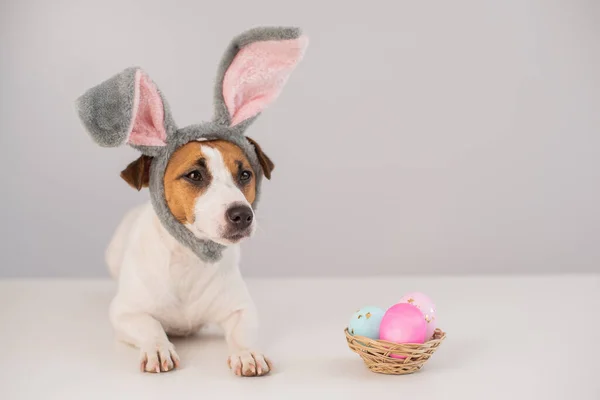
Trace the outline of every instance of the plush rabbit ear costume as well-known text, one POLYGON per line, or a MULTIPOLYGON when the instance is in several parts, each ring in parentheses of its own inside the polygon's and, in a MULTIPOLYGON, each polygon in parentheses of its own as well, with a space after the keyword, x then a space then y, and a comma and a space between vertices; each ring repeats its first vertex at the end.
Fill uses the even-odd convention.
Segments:
POLYGON ((266 107, 276 99, 292 71, 302 58, 309 41, 297 28, 256 28, 245 32, 235 38, 225 52, 218 70, 214 96, 215 111, 212 121, 180 128, 175 123, 163 94, 143 70, 136 67, 127 69, 84 93, 77 101, 78 113, 85 127, 95 142, 104 147, 114 147, 127 144, 137 149, 147 158, 152 158, 149 173, 149 187, 152 204, 162 224, 177 240, 189 248, 204 261, 214 262, 220 259, 223 246, 211 241, 198 239, 173 216, 166 202, 164 190, 164 175, 168 161, 175 150, 188 142, 198 140, 226 140, 240 147, 248 158, 256 177, 256 200, 252 206, 256 208, 262 175, 269 178, 273 164, 262 153, 252 140, 244 136, 245 130, 266 107))

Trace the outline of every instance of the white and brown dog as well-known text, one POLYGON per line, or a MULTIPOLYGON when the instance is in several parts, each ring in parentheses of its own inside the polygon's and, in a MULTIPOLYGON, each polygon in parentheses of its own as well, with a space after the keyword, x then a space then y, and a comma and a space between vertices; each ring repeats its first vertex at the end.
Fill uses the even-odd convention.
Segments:
POLYGON ((110 305, 110 319, 119 338, 141 349, 141 369, 148 372, 168 371, 179 366, 179 358, 168 336, 186 336, 194 333, 207 324, 218 324, 223 328, 229 349, 229 365, 237 376, 258 376, 270 373, 271 362, 255 347, 257 335, 257 318, 255 308, 239 270, 240 255, 239 242, 252 235, 256 228, 255 207, 262 175, 269 178, 274 165, 254 140, 242 135, 250 123, 277 96, 290 73, 302 57, 308 41, 294 28, 257 28, 235 38, 222 60, 215 97, 216 113, 213 121, 180 129, 176 127, 161 93, 145 73, 137 68, 129 69, 92 89, 78 100, 79 115, 88 131, 101 146, 116 146, 127 143, 144 154, 120 174, 134 188, 150 187, 151 202, 130 211, 119 225, 105 255, 111 274, 118 282, 118 292, 110 305))
MULTIPOLYGON (((170 157, 164 178, 165 195, 169 208, 175 217, 199 237, 227 245, 219 262, 203 262, 189 249, 178 242, 163 227, 150 203, 130 211, 119 226, 107 250, 107 261, 112 276, 119 280, 119 290, 111 305, 111 320, 120 338, 140 348, 142 352, 141 369, 150 372, 168 371, 178 365, 179 359, 167 335, 183 336, 194 333, 206 323, 218 323, 223 327, 230 350, 229 366, 239 375, 262 375, 268 373, 271 367, 267 358, 253 347, 257 322, 253 304, 241 276, 238 266, 240 258, 238 242, 253 233, 256 223, 251 205, 255 196, 255 180, 249 163, 240 148, 226 141, 189 142, 180 148, 170 157)), ((148 178, 130 174, 141 169, 129 167, 123 174, 127 181, 134 182, 141 180, 145 186, 148 178)))

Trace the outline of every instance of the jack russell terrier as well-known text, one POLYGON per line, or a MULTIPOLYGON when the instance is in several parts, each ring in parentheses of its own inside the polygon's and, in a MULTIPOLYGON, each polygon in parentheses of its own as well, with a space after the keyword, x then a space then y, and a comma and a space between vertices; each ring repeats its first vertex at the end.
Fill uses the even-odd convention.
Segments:
POLYGON ((262 111, 277 98, 289 76, 304 54, 308 41, 297 28, 262 27, 249 30, 234 38, 223 57, 218 71, 214 96, 215 112, 212 121, 180 128, 176 126, 162 93, 141 68, 129 68, 87 91, 77 101, 78 114, 85 128, 96 143, 107 148, 128 144, 143 154, 121 173, 121 177, 135 189, 149 188, 150 202, 126 213, 107 249, 106 258, 111 276, 118 281, 118 291, 110 306, 110 319, 118 338, 141 349, 141 371, 160 373, 179 367, 179 357, 168 336, 184 336, 193 334, 206 324, 216 323, 223 328, 229 349, 228 365, 237 376, 262 376, 272 369, 271 361, 255 347, 258 323, 254 305, 239 270, 240 255, 239 242, 252 235, 256 228, 255 211, 259 195, 262 176, 270 179, 274 164, 255 141, 244 135, 245 130, 262 111))

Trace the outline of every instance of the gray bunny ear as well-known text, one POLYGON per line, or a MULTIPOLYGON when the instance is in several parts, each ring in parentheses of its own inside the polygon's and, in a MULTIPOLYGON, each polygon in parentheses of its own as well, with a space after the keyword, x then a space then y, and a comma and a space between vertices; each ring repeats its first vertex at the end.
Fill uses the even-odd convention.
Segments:
POLYGON ((298 28, 278 27, 262 27, 249 30, 234 38, 223 56, 218 71, 214 94, 215 110, 214 121, 219 124, 227 126, 234 126, 245 121, 249 122, 277 98, 293 70, 303 57, 308 41, 298 28))
POLYGON ((134 67, 127 69, 85 92, 76 102, 80 119, 95 142, 104 147, 113 147, 128 144, 139 149, 143 152, 152 155, 160 148, 166 145, 167 139, 177 129, 173 121, 167 104, 163 99, 159 90, 146 73, 139 68, 134 67))

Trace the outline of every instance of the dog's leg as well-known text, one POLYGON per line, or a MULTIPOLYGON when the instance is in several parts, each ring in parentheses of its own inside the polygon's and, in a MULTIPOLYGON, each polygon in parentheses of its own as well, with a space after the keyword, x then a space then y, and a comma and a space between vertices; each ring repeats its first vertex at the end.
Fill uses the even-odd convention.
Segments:
POLYGON ((156 373, 169 371, 179 366, 179 358, 175 350, 174 346, 169 340, 160 322, 147 313, 119 313, 113 303, 111 310, 111 319, 115 330, 119 338, 124 341, 139 348, 141 352, 140 365, 141 370, 147 372, 156 372, 156 373))
POLYGON ((254 346, 256 341, 257 329, 257 318, 255 312, 250 309, 240 309, 231 313, 221 324, 225 332, 226 340, 228 344, 230 355, 228 359, 228 365, 237 376, 259 376, 268 374, 272 368, 271 362, 259 351, 255 350, 254 346))

